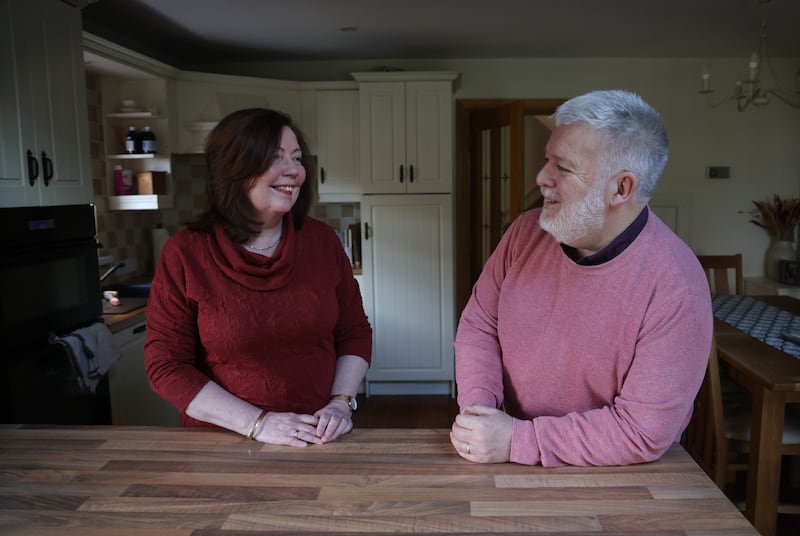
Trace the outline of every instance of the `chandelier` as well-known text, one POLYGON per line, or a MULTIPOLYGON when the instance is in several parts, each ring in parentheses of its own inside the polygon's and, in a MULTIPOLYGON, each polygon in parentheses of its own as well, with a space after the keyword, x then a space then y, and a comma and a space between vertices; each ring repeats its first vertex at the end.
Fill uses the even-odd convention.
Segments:
MULTIPOLYGON (((739 80, 735 83, 733 94, 717 102, 713 102, 710 96, 714 91, 710 86, 710 75, 708 67, 704 66, 702 74, 702 85, 699 93, 707 96, 708 105, 713 108, 732 100, 736 101, 738 111, 743 111, 751 105, 756 106, 764 106, 770 103, 770 97, 774 97, 793 108, 800 108, 800 68, 797 69, 795 76, 795 86, 794 90, 787 89, 776 74, 768 57, 766 47, 767 41, 765 7, 762 11, 762 20, 759 47, 751 56, 748 63, 747 78, 739 80), (768 74, 774 83, 774 87, 766 87, 761 77, 762 73, 768 74)), ((765 6, 771 0, 759 0, 759 3, 765 6)))

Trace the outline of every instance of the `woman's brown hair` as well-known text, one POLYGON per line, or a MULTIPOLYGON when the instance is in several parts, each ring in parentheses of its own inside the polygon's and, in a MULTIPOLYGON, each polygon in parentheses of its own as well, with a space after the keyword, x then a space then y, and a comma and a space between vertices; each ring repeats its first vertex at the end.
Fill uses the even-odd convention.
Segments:
POLYGON ((288 126, 295 134, 302 153, 302 163, 307 173, 307 179, 301 187, 298 198, 291 210, 295 228, 299 229, 310 208, 312 197, 312 182, 309 178, 309 152, 301 132, 287 115, 277 111, 260 108, 250 108, 236 111, 223 118, 209 134, 204 147, 208 172, 206 208, 196 219, 187 225, 190 229, 209 231, 215 223, 220 224, 235 243, 243 243, 259 233, 262 225, 255 208, 249 200, 248 193, 258 178, 270 167, 279 151, 283 128, 288 126))

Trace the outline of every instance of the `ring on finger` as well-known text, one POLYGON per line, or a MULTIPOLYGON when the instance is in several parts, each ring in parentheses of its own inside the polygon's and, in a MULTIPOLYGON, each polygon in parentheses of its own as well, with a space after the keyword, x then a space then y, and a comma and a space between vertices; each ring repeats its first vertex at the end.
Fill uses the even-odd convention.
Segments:
POLYGON ((293 437, 296 438, 298 438, 300 432, 299 430, 295 430, 293 433, 293 437))
POLYGON ((467 454, 471 454, 471 445, 467 443, 466 448, 466 452, 467 454))

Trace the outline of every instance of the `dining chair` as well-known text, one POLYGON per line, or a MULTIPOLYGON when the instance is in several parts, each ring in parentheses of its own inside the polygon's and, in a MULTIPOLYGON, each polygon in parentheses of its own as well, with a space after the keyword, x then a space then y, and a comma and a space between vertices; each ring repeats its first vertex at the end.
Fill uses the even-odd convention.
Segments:
MULTIPOLYGON (((729 477, 738 472, 746 472, 748 468, 746 456, 750 445, 751 402, 739 396, 730 397, 723 391, 719 361, 716 344, 716 338, 712 336, 712 345, 704 381, 695 403, 695 411, 698 418, 694 420, 690 441, 687 444, 687 449, 703 469, 721 490, 725 491, 729 477)), ((785 417, 783 443, 779 456, 800 456, 800 415, 787 411, 785 417)), ((779 504, 778 513, 800 514, 800 505, 790 504, 779 504)))
POLYGON ((712 295, 744 294, 742 260, 742 254, 735 254, 731 255, 698 255, 697 257, 707 276, 712 295), (733 270, 734 285, 730 285, 730 271, 733 270), (735 293, 730 291, 735 289, 735 293))

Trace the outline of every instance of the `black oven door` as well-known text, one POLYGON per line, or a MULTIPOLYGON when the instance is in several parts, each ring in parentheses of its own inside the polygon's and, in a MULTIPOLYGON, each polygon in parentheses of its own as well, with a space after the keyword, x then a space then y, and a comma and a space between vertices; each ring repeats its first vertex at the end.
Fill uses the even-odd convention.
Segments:
POLYGON ((0 334, 5 349, 10 350, 42 343, 50 332, 60 334, 98 319, 102 313, 102 297, 99 278, 93 207, 88 205, 57 207, 38 207, 5 209, 0 212, 0 334))
POLYGON ((51 245, 45 249, 35 250, 18 250, 0 260, 0 336, 9 350, 42 343, 50 332, 60 334, 100 318, 102 311, 102 297, 100 287, 96 244, 93 240, 75 243, 51 245))
POLYGON ((102 314, 102 305, 93 209, 91 205, 71 206, 0 209, 0 335, 2 342, 0 365, 0 419, 6 423, 46 423, 89 424, 109 422, 106 381, 99 387, 97 393, 81 393, 77 379, 62 346, 49 344, 49 333, 61 335, 99 320, 102 314))

